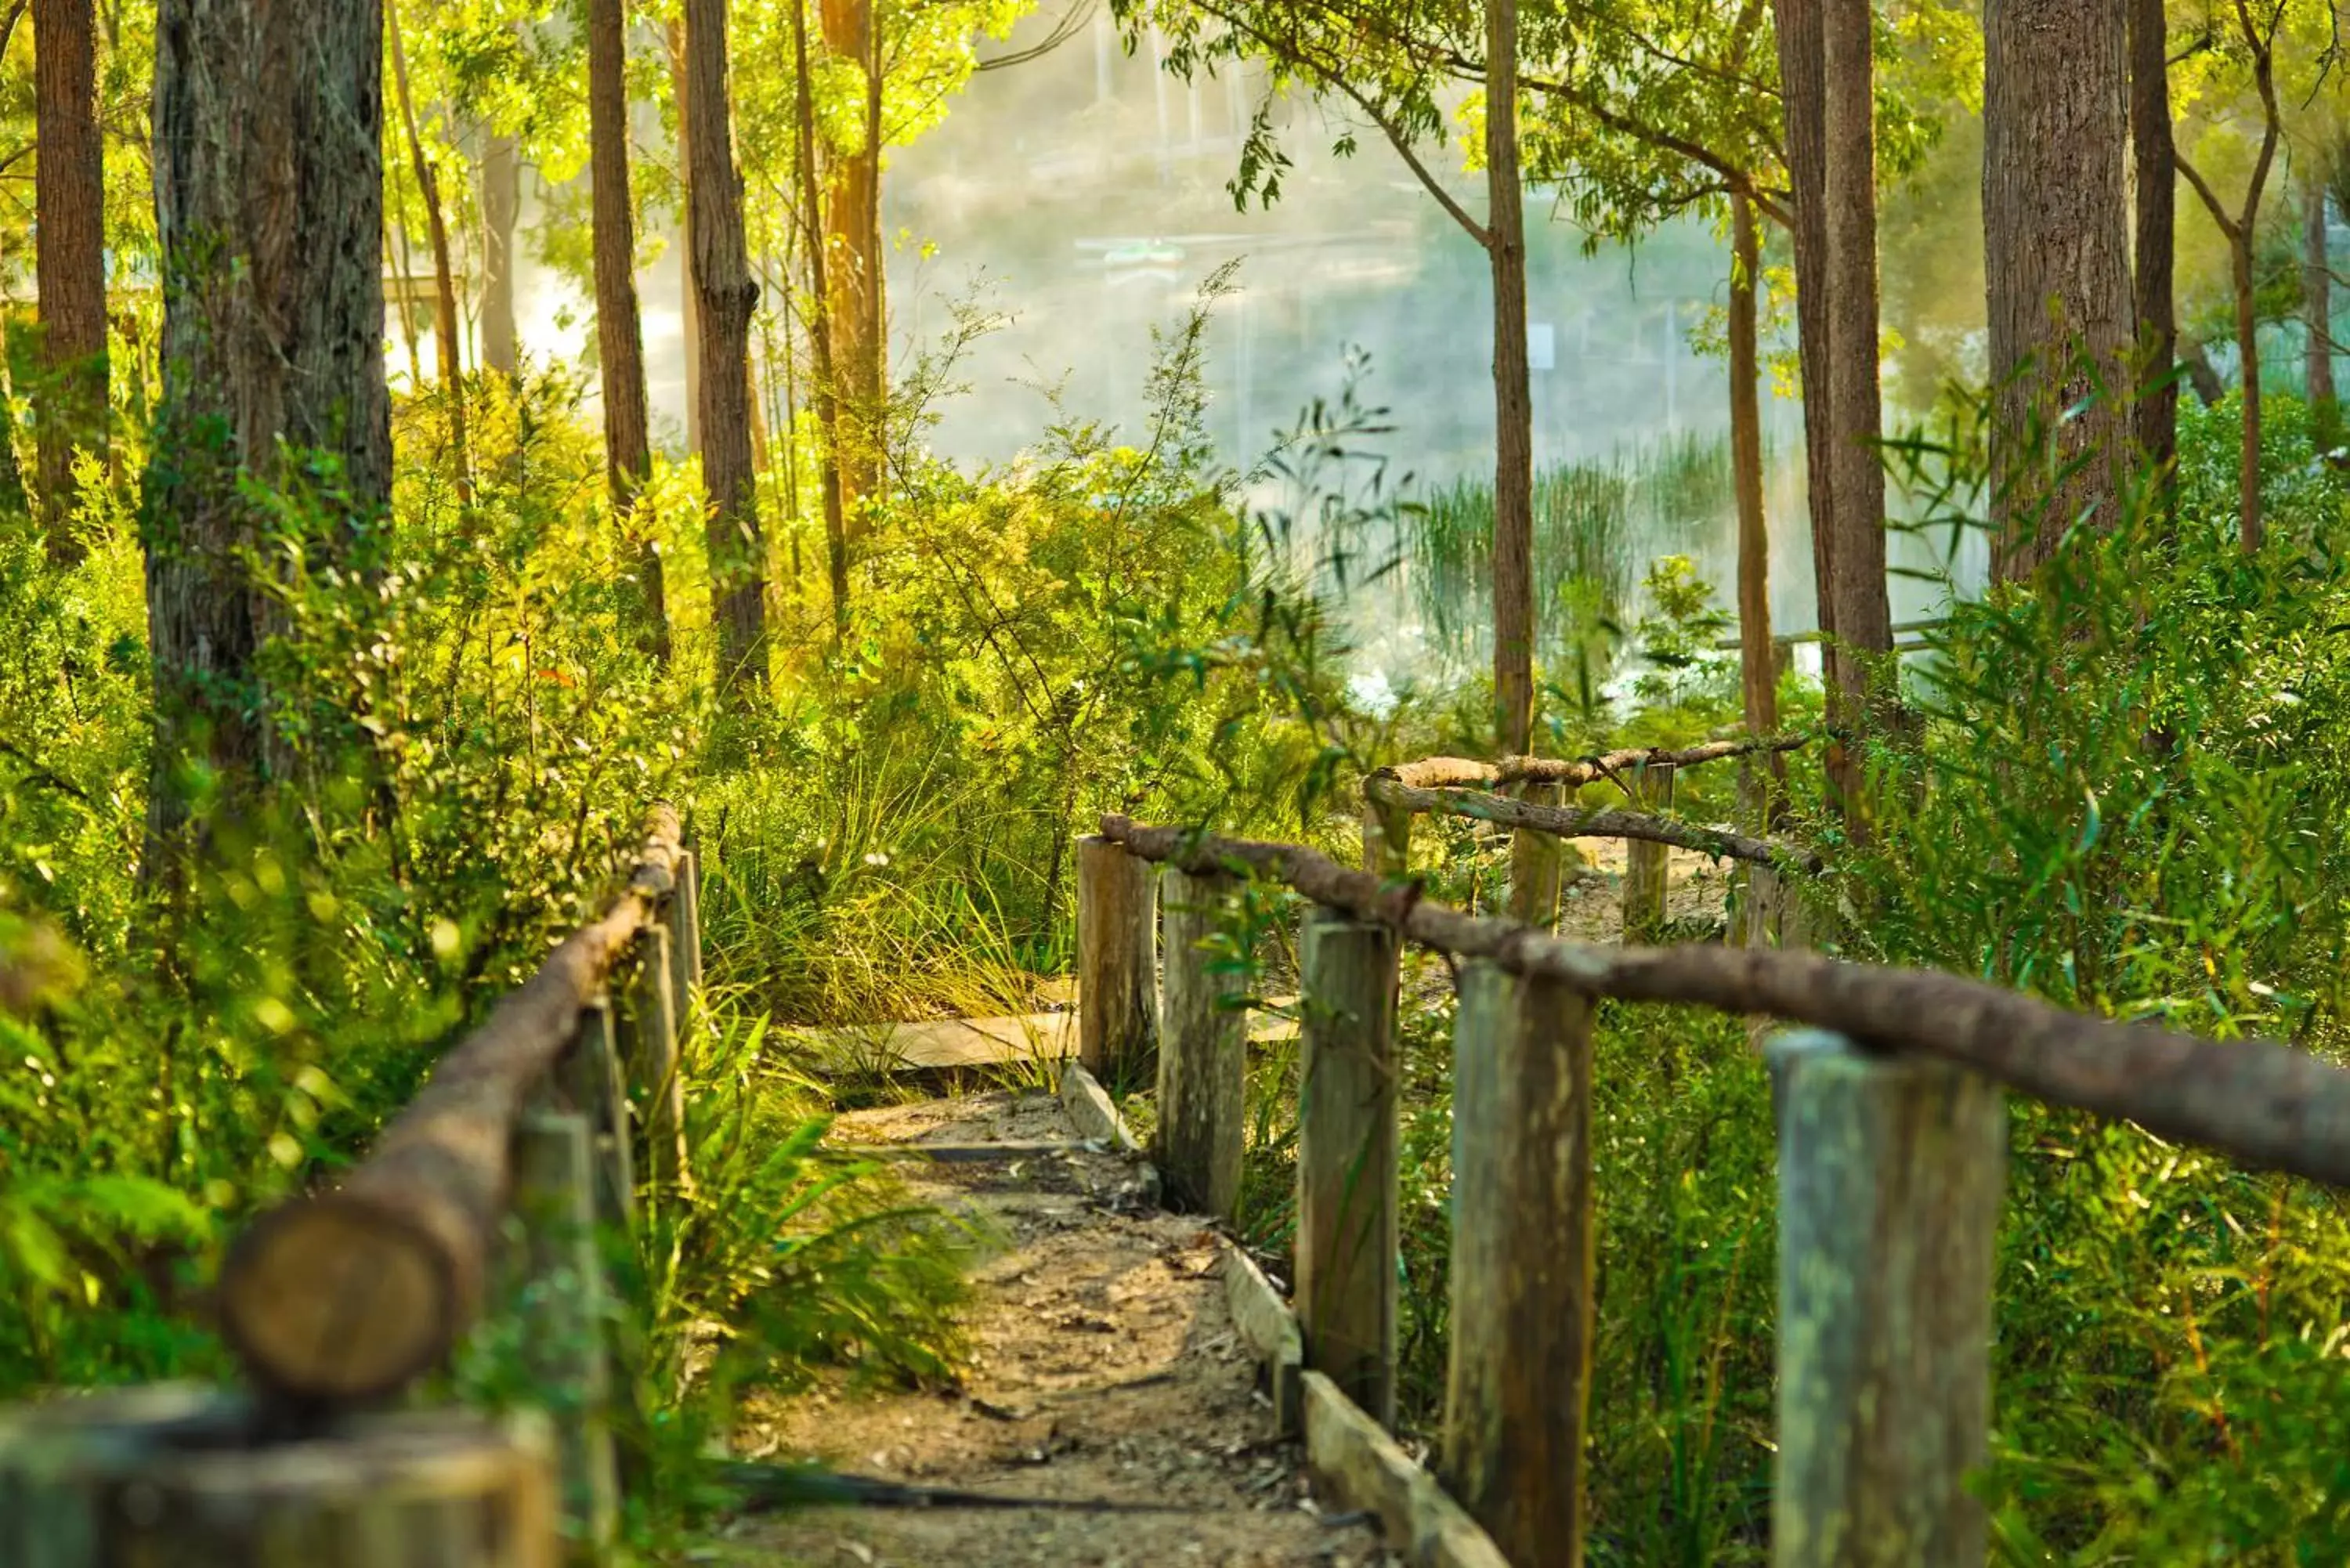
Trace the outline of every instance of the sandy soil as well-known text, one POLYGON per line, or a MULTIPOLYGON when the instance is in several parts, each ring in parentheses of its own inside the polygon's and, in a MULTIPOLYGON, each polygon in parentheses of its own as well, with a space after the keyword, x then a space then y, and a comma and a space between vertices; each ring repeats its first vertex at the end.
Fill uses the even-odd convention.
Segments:
MULTIPOLYGON (((1619 944, 1623 936, 1622 886, 1628 845, 1621 839, 1575 840, 1574 846, 1582 857, 1583 870, 1562 889, 1559 935, 1572 940, 1602 944, 1619 944)), ((1700 853, 1675 849, 1668 854, 1667 919, 1718 921, 1723 918, 1730 884, 1730 864, 1700 853)))
MULTIPOLYGON (((1197 1220, 1143 1210, 1130 1166, 1111 1156, 1079 1152, 1004 1163, 923 1166, 914 1178, 924 1197, 978 1219, 1000 1236, 1002 1250, 975 1271, 968 1319, 977 1356, 962 1388, 929 1393, 858 1394, 836 1386, 751 1415, 736 1441, 746 1456, 820 1459, 845 1472, 1008 1497, 1109 1501, 1159 1511, 1088 1514, 1034 1509, 823 1510, 739 1522, 728 1532, 727 1561, 885 1568, 1198 1564, 1205 1568, 1368 1567, 1393 1563, 1367 1520, 1325 1512, 1305 1482, 1299 1449, 1275 1438, 1253 1362, 1226 1314, 1214 1237, 1197 1220)), ((997 1094, 850 1113, 835 1135, 847 1141, 904 1144, 1060 1141, 1076 1137, 1055 1100, 1042 1095, 997 1094)))

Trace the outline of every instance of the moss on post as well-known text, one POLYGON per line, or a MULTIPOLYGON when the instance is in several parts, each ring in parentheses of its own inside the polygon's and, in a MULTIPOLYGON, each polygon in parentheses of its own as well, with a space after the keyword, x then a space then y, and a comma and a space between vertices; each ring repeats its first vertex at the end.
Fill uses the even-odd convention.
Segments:
POLYGON ((1165 877, 1162 942, 1165 959, 1159 1033, 1156 1159, 1171 1199, 1183 1206, 1225 1220, 1237 1212, 1243 1156, 1246 1010, 1237 1004, 1244 994, 1243 977, 1228 968, 1213 968, 1201 945, 1213 932, 1234 891, 1231 877, 1170 870, 1165 877))
POLYGON ((1329 1376, 1353 1401, 1388 1426, 1394 1423, 1399 1245, 1395 1027, 1399 947, 1391 929, 1317 909, 1307 916, 1302 946, 1303 1029, 1298 1112, 1296 1297, 1309 1365, 1329 1376))
POLYGON ((1776 1036, 1769 1049, 1779 1107, 1780 1253, 1778 1453, 1773 1518, 1773 1561, 1782 1568, 1980 1568, 1986 1556, 1986 1515, 1964 1482, 1988 1458, 1994 1240, 2002 1194, 2006 1138, 2003 1096, 1996 1087, 1945 1063, 1870 1056, 1839 1035, 1799 1031, 1776 1036))
MULTIPOLYGON (((1651 944, 1660 939, 1666 926, 1669 886, 1669 847, 1662 843, 1635 840, 1627 846, 1627 869, 1623 890, 1623 940, 1629 945, 1651 944)), ((1637 768, 1632 775, 1636 800, 1641 811, 1655 815, 1671 807, 1674 790, 1674 769, 1670 764, 1652 763, 1637 768)))
POLYGON ((1517 1568, 1575 1568, 1582 1561, 1585 1512, 1584 1448, 1590 1376, 1596 1247, 1590 1141, 1593 1002, 1555 979, 1522 977, 1480 961, 1463 971, 1455 1037, 1450 1352, 1441 1469, 1453 1494, 1517 1568))
MULTIPOLYGON (((1509 918, 1548 929, 1555 926, 1566 846, 1556 835, 1521 826, 1513 834, 1509 918)), ((1561 804, 1562 791, 1556 784, 1531 784, 1521 787, 1520 797, 1530 805, 1555 807, 1561 804)))

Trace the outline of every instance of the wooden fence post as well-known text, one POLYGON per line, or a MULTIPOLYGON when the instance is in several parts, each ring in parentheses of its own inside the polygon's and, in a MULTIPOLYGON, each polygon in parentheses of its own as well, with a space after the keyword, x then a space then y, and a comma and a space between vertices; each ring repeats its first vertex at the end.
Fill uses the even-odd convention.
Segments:
POLYGON ((468 1412, 419 1411, 346 1417, 324 1436, 256 1444, 251 1410, 243 1397, 177 1383, 61 1397, 0 1412, 0 1563, 9 1568, 109 1568, 125 1563, 169 1563, 178 1568, 406 1568, 425 1560, 446 1568, 556 1568, 558 1541, 545 1449, 468 1412))
POLYGON ((1155 1159, 1170 1197, 1183 1207, 1227 1220, 1236 1212, 1243 1159, 1246 1011, 1232 1003, 1244 994, 1243 975, 1211 968, 1200 944, 1217 929, 1219 910, 1232 898, 1232 880, 1221 875, 1197 877, 1171 867, 1165 872, 1162 908, 1165 972, 1161 997, 1155 1159))
MULTIPOLYGON (((1513 833, 1509 918, 1548 929, 1556 924, 1565 844, 1555 835, 1521 826, 1513 833)), ((1564 794, 1556 784, 1530 784, 1522 787, 1520 796, 1530 805, 1557 806, 1564 794)))
POLYGON ((675 944, 672 968, 675 991, 675 1018, 682 1030, 691 1018, 692 1000, 702 988, 703 966, 700 930, 698 857, 691 851, 681 851, 677 859, 674 873, 674 890, 670 914, 675 944))
MULTIPOLYGON (((1629 945, 1659 940, 1666 925, 1669 885, 1669 847, 1666 845, 1635 840, 1627 843, 1626 877, 1623 888, 1623 940, 1629 945)), ((1647 764, 1635 769, 1632 775, 1638 809, 1653 814, 1669 808, 1673 798, 1674 769, 1669 764, 1647 764)))
POLYGON ((1104 1084, 1121 1084, 1147 1064, 1157 1038, 1156 922, 1154 917, 1155 867, 1109 839, 1088 836, 1078 846, 1078 950, 1079 1061, 1104 1084))
POLYGON ((577 1041, 557 1067, 556 1086, 563 1103, 587 1117, 598 1171, 597 1210, 598 1222, 626 1230, 634 1224, 635 1185, 626 1073, 622 1065, 613 1010, 608 998, 599 997, 580 1011, 577 1041))
POLYGON ((638 1101, 643 1107, 648 1176, 656 1187, 681 1185, 688 1180, 682 1085, 680 1071, 671 934, 665 922, 642 929, 637 939, 638 970, 629 988, 631 1043, 627 1064, 638 1101))
POLYGON ((1394 1425, 1399 1248, 1395 1025, 1399 947, 1393 929, 1317 909, 1306 916, 1301 956, 1303 1023, 1298 1113, 1296 1297, 1309 1366, 1326 1374, 1362 1408, 1390 1428, 1394 1425))
POLYGON ((1987 1459, 1994 1250, 2006 1153, 2004 1099, 1999 1088, 1945 1063, 1871 1056, 1840 1036, 1807 1031, 1778 1034, 1769 1048, 1778 1104, 1780 1243, 1777 1455, 1772 1534, 1777 1568, 1980 1568, 1986 1556, 1986 1514, 1963 1484, 1987 1459))
POLYGON ((519 1308, 535 1391, 553 1419, 558 1446, 564 1532, 577 1560, 599 1562, 617 1534, 619 1502, 619 1476, 611 1412, 609 1357, 606 1342, 607 1290, 597 1230, 597 1162, 592 1117, 583 1113, 539 1111, 525 1115, 516 1130, 515 1205, 525 1236, 519 1308))
POLYGON ((1520 977, 1482 960, 1463 967, 1455 1038, 1450 1354, 1441 1470, 1451 1492, 1516 1568, 1575 1568, 1582 1561, 1585 1506, 1583 1456, 1590 1374, 1596 1246, 1590 1139, 1593 1002, 1554 979, 1520 977))
POLYGON ((1385 880, 1399 879, 1408 874, 1414 814, 1407 807, 1380 801, 1366 794, 1363 805, 1364 841, 1364 868, 1385 880))

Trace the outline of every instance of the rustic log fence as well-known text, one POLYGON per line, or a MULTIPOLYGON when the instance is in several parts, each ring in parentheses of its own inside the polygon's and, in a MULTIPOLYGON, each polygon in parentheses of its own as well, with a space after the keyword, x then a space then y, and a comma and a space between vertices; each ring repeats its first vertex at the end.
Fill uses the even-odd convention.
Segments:
MULTIPOLYGON (((2350 1186, 2350 1072, 2275 1042, 2224 1042, 2075 1013, 1956 975, 1845 963, 1789 947, 1594 947, 1436 905, 1394 875, 1348 869, 1309 849, 1141 826, 1113 815, 1087 852, 1134 863, 1087 882, 1147 909, 1154 864, 1186 898, 1253 875, 1305 896, 1295 1314, 1304 1329, 1304 1416, 1309 1460, 1357 1506, 1377 1510, 1414 1563, 1565 1568, 1583 1561, 1585 1426, 1594 1326, 1593 1012, 1597 999, 1690 1004, 1797 1025, 1771 1042, 1779 1149, 1778 1383, 1772 1551, 1780 1568, 1981 1568, 1988 1521, 1963 1482, 1988 1458, 1993 1241, 2004 1183, 2006 1091, 2130 1122, 2258 1168, 2350 1186), (1418 1471, 1379 1429, 1392 1422, 1397 1350, 1396 1005, 1404 941, 1461 960, 1454 1044, 1451 1360, 1435 1480, 1418 1471)), ((1087 953, 1087 974, 1162 971, 1170 1023, 1147 1039, 1148 999, 1119 993, 1120 1048, 1156 1043, 1161 1084, 1180 1083, 1195 1115, 1242 1116, 1238 1023, 1210 1029, 1192 1017, 1199 998, 1223 991, 1195 921, 1169 917, 1162 944, 1147 919, 1080 922, 1126 933, 1124 951, 1087 953)), ((1171 1191, 1222 1196, 1238 1140, 1191 1126, 1159 1147, 1171 1191)), ((1369 820, 1375 860, 1398 797, 1373 794, 1369 820)))
POLYGON ((192 1566, 531 1568, 598 1561, 612 1547, 620 1513, 622 1420, 634 1358, 617 1352, 608 1251, 635 1226, 640 1169, 655 1196, 688 1181, 679 1033, 701 982, 698 870, 673 809, 654 809, 623 891, 441 1060, 425 1085, 340 1181, 264 1212, 229 1250, 216 1293, 221 1330, 247 1376, 243 1394, 175 1386, 59 1398, 0 1413, 0 1566, 79 1568, 148 1561, 192 1566), (494 1307, 516 1314, 538 1411, 498 1423, 455 1412, 374 1413, 438 1367, 494 1307))
POLYGON ((1384 877, 1401 877, 1409 867, 1414 818, 1423 815, 1452 815, 1513 828, 1510 916, 1544 928, 1555 923, 1560 890, 1560 841, 1579 837, 1610 837, 1627 840, 1627 858, 1623 890, 1624 940, 1650 943, 1661 938, 1667 922, 1668 854, 1674 846, 1700 852, 1748 867, 1749 902, 1775 912, 1785 877, 1819 872, 1822 859, 1805 846, 1687 823, 1669 816, 1678 771, 1725 759, 1766 756, 1799 748, 1804 736, 1717 741, 1695 747, 1632 749, 1576 760, 1512 757, 1494 763, 1442 756, 1377 770, 1363 784, 1365 867, 1384 877), (1637 810, 1569 808, 1561 804, 1567 792, 1604 780, 1615 783, 1637 810))

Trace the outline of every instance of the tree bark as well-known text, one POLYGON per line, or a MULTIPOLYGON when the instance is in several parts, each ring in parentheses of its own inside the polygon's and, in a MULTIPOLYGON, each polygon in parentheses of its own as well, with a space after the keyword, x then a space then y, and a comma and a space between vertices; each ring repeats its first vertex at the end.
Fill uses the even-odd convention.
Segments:
POLYGON ((841 436, 825 241, 820 220, 812 83, 804 6, 793 8, 800 207, 808 269, 808 331, 815 365, 814 393, 819 428, 819 472, 827 535, 828 569, 836 643, 846 638, 850 609, 847 504, 840 469, 841 436))
POLYGON ((109 408, 102 152, 97 109, 93 0, 36 0, 32 6, 36 57, 36 240, 42 381, 36 415, 41 514, 52 561, 68 565, 82 555, 70 526, 76 487, 71 465, 78 446, 103 456, 108 449, 109 408))
POLYGON ((2136 410, 2137 440, 2144 456, 2167 470, 2176 460, 2178 394, 2174 365, 2178 351, 2175 296, 2177 172, 2168 80, 2168 32, 2164 0, 2130 0, 2130 109, 2136 194, 2135 314, 2144 375, 2136 410))
POLYGON ((1898 700, 1886 563, 1885 485, 1878 445, 1881 436, 1873 78, 1874 12, 1870 0, 1825 0, 1823 19, 1828 303, 1835 636, 1842 655, 1829 699, 1831 719, 1847 736, 1831 747, 1828 761, 1832 787, 1858 833, 1863 761, 1850 736, 1890 729, 1898 700))
POLYGON ((1729 296, 1730 418, 1738 524, 1738 593, 1743 718, 1751 736, 1770 736, 1777 729, 1776 686, 1769 590, 1769 537, 1766 510, 1760 405, 1759 287, 1762 259, 1758 217, 1752 201, 1741 193, 1731 197, 1733 254, 1729 296))
POLYGON ((461 502, 471 502, 472 483, 462 365, 462 343, 456 286, 445 214, 440 200, 437 171, 423 144, 414 106, 396 0, 383 0, 396 92, 421 199, 425 209, 434 263, 436 287, 436 358, 446 402, 456 488, 461 502))
POLYGON ((480 329, 482 368, 513 379, 520 369, 520 348, 515 307, 513 247, 520 204, 520 163, 517 139, 509 134, 493 131, 485 135, 480 174, 484 240, 480 329))
POLYGON ((249 575, 244 551, 259 543, 259 515, 242 488, 244 475, 280 480, 279 445, 340 463, 339 496, 354 528, 370 523, 389 503, 391 461, 381 269, 383 16, 379 0, 316 0, 294 8, 257 0, 159 0, 153 119, 158 236, 163 258, 162 389, 144 493, 142 524, 157 726, 149 816, 158 844, 173 848, 191 812, 188 763, 210 771, 232 810, 262 769, 264 722, 253 659, 276 614, 249 575))
POLYGON ((2328 182, 2325 161, 2321 154, 2311 151, 2302 155, 2306 166, 2303 181, 2303 254, 2302 272, 2304 314, 2307 331, 2305 386, 2314 432, 2322 450, 2331 449, 2339 431, 2339 408, 2333 364, 2331 278, 2326 215, 2328 182))
MULTIPOLYGON (((602 412, 609 491, 615 513, 626 529, 638 493, 650 474, 649 417, 640 312, 635 280, 636 240, 629 159, 629 102, 626 75, 626 22, 623 0, 590 0, 588 16, 594 275, 596 292, 602 412)), ((662 561, 650 539, 638 551, 639 589, 650 649, 663 662, 671 656, 662 561)))
MULTIPOLYGON (((702 338, 698 295, 689 256, 680 266, 681 333, 685 389, 685 438, 688 450, 699 452, 701 441, 702 338)), ((688 80, 685 22, 681 14, 670 24, 668 34, 677 118, 677 168, 681 202, 690 219, 691 201, 691 91, 688 80)))
POLYGON ((1517 122, 1517 6, 1514 0, 1491 0, 1485 7, 1488 108, 1484 133, 1490 213, 1486 237, 1492 285, 1493 374, 1496 419, 1496 464, 1493 499, 1494 682, 1498 742, 1503 753, 1519 754, 1530 749, 1534 704, 1532 547, 1532 412, 1526 318, 1526 258, 1517 122))
POLYGON ((688 0, 685 11, 691 168, 690 213, 692 273, 699 308, 702 357, 700 449, 709 510, 706 526, 721 686, 734 705, 748 706, 765 690, 764 539, 759 524, 750 433, 749 337, 759 291, 749 267, 742 207, 742 182, 733 157, 727 57, 727 0, 688 0))
POLYGON ((868 85, 860 142, 855 148, 835 147, 830 156, 825 216, 829 316, 843 447, 838 459, 845 509, 853 514, 859 502, 874 493, 878 465, 877 441, 882 394, 879 347, 872 327, 879 317, 883 273, 879 228, 879 149, 875 100, 869 89, 879 87, 878 37, 871 0, 821 0, 820 16, 826 48, 838 59, 855 62, 868 85))
POLYGON ((2210 408, 2224 400, 2227 389, 2217 368, 2210 360, 2207 345, 2200 341, 2182 339, 2178 349, 2179 360, 2186 369, 2188 380, 2204 407, 2210 408))
POLYGON ((2118 520, 2117 487, 2127 442, 2127 367, 2134 326, 2127 214, 2126 99, 2127 0, 1990 0, 1985 11, 1986 74, 1983 211, 1991 377, 1997 411, 1991 432, 1996 576, 2019 581, 2039 570, 2068 529, 2079 524, 2107 530, 2118 520))
POLYGON ((1842 657, 1835 618, 1835 472, 1830 399, 1825 87, 1820 0, 1773 0, 1776 41, 1782 76, 1797 295, 1798 357, 1802 388, 1817 625, 1823 634, 1824 676, 1833 691, 1842 657))

